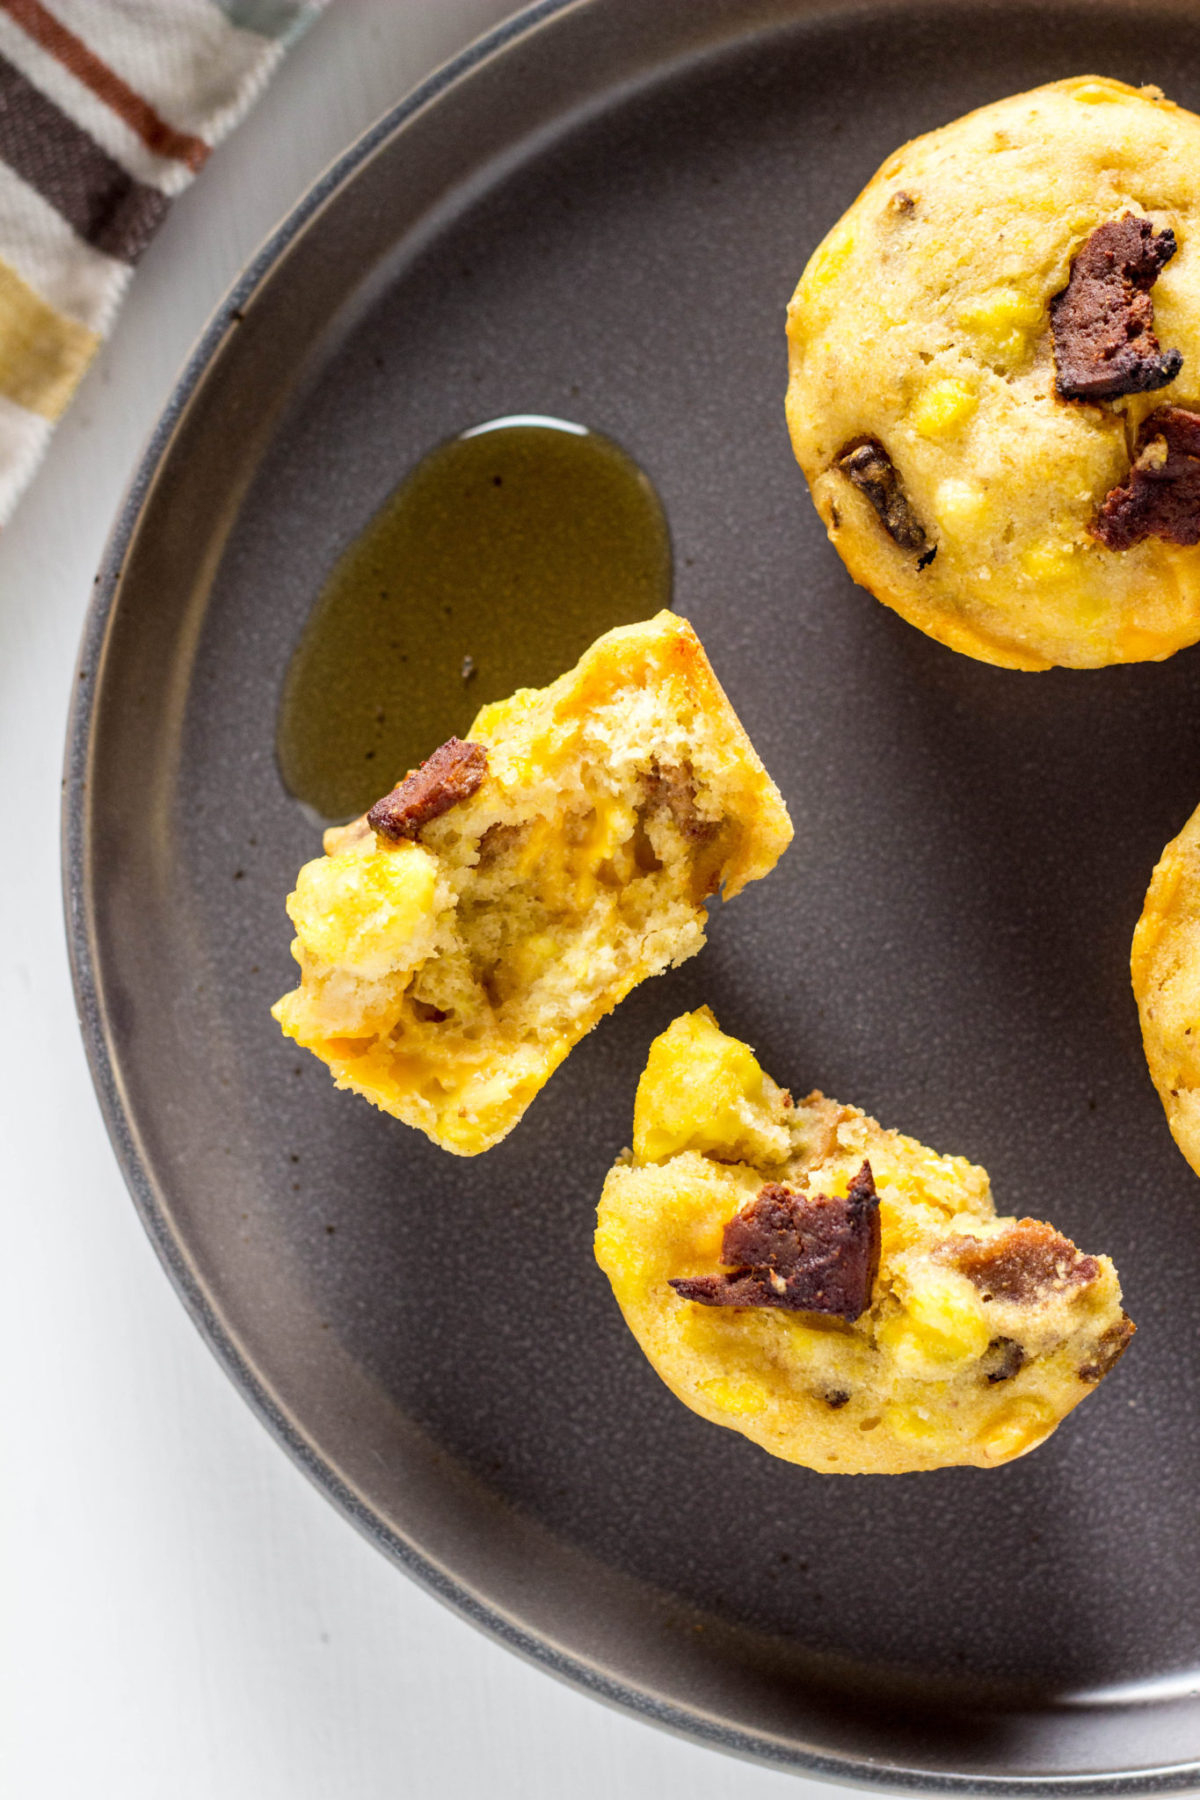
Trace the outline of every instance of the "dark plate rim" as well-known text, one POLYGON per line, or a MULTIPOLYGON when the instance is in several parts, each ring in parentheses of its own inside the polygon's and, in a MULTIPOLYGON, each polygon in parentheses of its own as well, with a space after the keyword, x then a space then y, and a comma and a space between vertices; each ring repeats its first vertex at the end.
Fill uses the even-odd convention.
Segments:
MULTIPOLYGON (((1200 1784, 1200 1760, 1101 1774, 1034 1776, 964 1776, 907 1769, 785 1742, 769 1734, 747 1731, 634 1685, 571 1653, 491 1606, 393 1529, 344 1483, 276 1400, 224 1328, 170 1224, 141 1151, 109 1045, 92 929, 92 856, 88 820, 88 794, 93 730, 112 616, 120 595, 125 559, 179 422, 236 316, 320 209, 375 151, 455 83, 545 24, 598 0, 535 0, 475 40, 405 96, 331 163, 269 236, 218 304, 187 360, 142 453, 107 541, 88 606, 76 665, 66 734, 61 831, 65 927, 78 1022, 105 1126, 136 1209, 165 1271, 199 1332, 257 1416, 307 1477, 361 1533, 413 1579, 473 1625, 548 1673, 616 1707, 679 1735, 741 1757, 851 1786, 940 1793, 1127 1795, 1177 1792, 1200 1784)), ((909 0, 884 0, 902 8, 909 0)))

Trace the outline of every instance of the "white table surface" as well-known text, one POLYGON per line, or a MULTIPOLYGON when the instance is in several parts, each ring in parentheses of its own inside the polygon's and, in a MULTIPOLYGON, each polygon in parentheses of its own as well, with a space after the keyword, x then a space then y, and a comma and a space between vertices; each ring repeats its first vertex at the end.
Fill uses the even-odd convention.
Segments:
POLYGON ((832 1790, 676 1740, 560 1685, 493 1644, 399 1574, 330 1508, 262 1429, 186 1318, 142 1231, 106 1140, 76 1029, 60 915, 58 829, 62 741, 83 610, 108 530, 135 459, 205 318, 259 242, 332 157, 428 71, 513 8, 506 0, 334 0, 329 13, 285 61, 265 98, 180 201, 145 259, 118 323, 0 546, 0 816, 6 873, 0 884, 0 1100, 4 1233, 0 1269, 0 1790, 10 1800, 355 1800, 471 1794, 526 1800, 598 1797, 799 1800, 832 1790))

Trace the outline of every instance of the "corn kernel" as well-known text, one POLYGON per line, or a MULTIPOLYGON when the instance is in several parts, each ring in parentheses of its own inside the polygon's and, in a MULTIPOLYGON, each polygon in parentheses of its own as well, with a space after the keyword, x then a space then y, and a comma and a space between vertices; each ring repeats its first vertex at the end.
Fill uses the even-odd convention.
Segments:
POLYGON ((713 1378, 698 1383, 699 1392, 715 1406, 724 1412, 735 1415, 752 1415, 762 1412, 768 1404, 768 1396, 761 1384, 750 1380, 739 1380, 727 1378, 713 1378))
POLYGON ((910 422, 920 435, 931 438, 947 435, 961 427, 976 409, 978 402, 976 394, 968 384, 957 378, 952 377, 931 384, 919 395, 910 412, 910 422))
POLYGON ((529 933, 514 948, 511 954, 516 976, 521 982, 531 984, 538 980, 554 960, 559 950, 559 944, 552 934, 544 932, 529 933))
POLYGON ((1025 1397, 1011 1402, 1001 1410, 980 1436, 980 1445, 989 1459, 997 1462, 1010 1459, 1031 1449, 1053 1429, 1057 1419, 1050 1407, 1043 1402, 1025 1397))
POLYGON ((976 1309, 975 1302, 952 1281, 923 1283, 908 1299, 903 1313, 881 1323, 876 1337, 884 1349, 893 1355, 901 1372, 919 1376, 929 1368, 974 1361, 984 1353, 991 1338, 990 1327, 976 1309))
POLYGON ((975 333, 1005 360, 1016 359, 1025 350, 1027 334, 1041 327, 1045 314, 1044 304, 1040 296, 1011 287, 1004 287, 963 302, 957 309, 957 320, 960 326, 975 333))
POLYGON ((936 1282, 921 1286, 909 1299, 908 1310, 920 1330, 935 1346, 938 1355, 954 1361, 973 1360, 982 1355, 991 1339, 990 1324, 981 1316, 973 1295, 964 1294, 958 1286, 948 1281, 945 1285, 936 1282))
POLYGON ((953 476, 941 482, 935 492, 934 509, 939 523, 952 535, 959 533, 967 534, 979 523, 986 509, 987 503, 985 491, 976 483, 953 476))
POLYGON ((349 851, 308 862, 301 870, 286 904, 301 944, 308 953, 369 979, 396 969, 411 966, 427 952, 427 930, 434 916, 437 867, 435 859, 417 843, 406 843, 389 850, 349 851))
POLYGON ((805 269, 801 286, 807 298, 814 299, 835 281, 853 252, 855 241, 852 231, 843 225, 839 226, 817 247, 805 269))
POLYGON ((966 328, 999 338, 1005 337, 1013 330, 1029 331, 1042 323, 1045 305, 1038 295, 1012 287, 1003 287, 962 303, 957 310, 958 322, 966 328))
POLYGON ((928 1442, 938 1437, 938 1425, 930 1409, 917 1405, 893 1403, 884 1408, 884 1422, 896 1436, 915 1442, 928 1442))
POLYGON ((1078 567, 1077 560, 1078 552, 1075 545, 1059 540, 1047 539, 1022 551, 1017 559, 1023 572, 1035 581, 1052 583, 1070 581, 1075 577, 1078 567))
POLYGON ((771 1315, 777 1330, 786 1344, 788 1355, 810 1368, 825 1361, 836 1346, 831 1343, 831 1334, 817 1329, 784 1311, 778 1311, 771 1315))
POLYGON ((762 1098, 763 1072, 749 1047, 721 1032, 707 1007, 696 1012, 679 1017, 652 1044, 635 1100, 633 1143, 635 1155, 643 1161, 661 1161, 684 1150, 713 1151, 736 1144, 745 1131, 744 1105, 762 1098))

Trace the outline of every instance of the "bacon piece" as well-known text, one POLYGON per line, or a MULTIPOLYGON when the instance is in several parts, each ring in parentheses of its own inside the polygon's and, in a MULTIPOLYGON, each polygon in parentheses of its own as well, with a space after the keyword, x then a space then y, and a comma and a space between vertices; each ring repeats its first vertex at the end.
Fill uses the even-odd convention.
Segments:
POLYGON ((1110 550, 1125 550, 1153 535, 1187 547, 1200 542, 1200 415, 1180 407, 1161 407, 1144 420, 1127 482, 1110 490, 1090 528, 1093 535, 1110 550))
POLYGON ((1022 1346, 1008 1337, 997 1337, 987 1346, 982 1365, 986 1381, 990 1384, 997 1384, 1013 1378, 1025 1364, 1026 1356, 1022 1346))
POLYGON ((1016 1222, 998 1237, 989 1240, 951 1239, 948 1244, 949 1260, 966 1275, 985 1298, 1032 1306, 1095 1280, 1101 1269, 1096 1258, 1081 1254, 1071 1242, 1047 1224, 1028 1218, 1016 1222))
POLYGON ((828 1314, 852 1322, 868 1309, 880 1258, 879 1204, 869 1162, 864 1162, 844 1198, 800 1195, 771 1182, 725 1227, 722 1255, 733 1272, 688 1279, 672 1279, 670 1284, 683 1298, 710 1305, 777 1308, 828 1314))
POLYGON ((711 838, 719 828, 719 821, 705 818, 699 812, 696 805, 696 788, 694 774, 690 764, 674 765, 660 765, 656 763, 647 778, 650 811, 663 806, 670 814, 681 836, 688 842, 701 843, 711 838))
POLYGON ((487 750, 483 745, 451 738, 438 749, 416 770, 409 773, 391 792, 375 803, 367 814, 368 823, 377 834, 396 842, 416 838, 423 827, 475 793, 481 785, 487 772, 487 750))
POLYGON ((1062 399, 1100 400, 1164 387, 1179 374, 1183 359, 1177 348, 1163 352, 1153 328, 1154 308, 1149 289, 1176 250, 1176 239, 1170 228, 1156 234, 1149 220, 1129 214, 1102 224, 1089 236, 1072 263, 1067 287, 1051 300, 1050 310, 1058 393, 1062 399))
POLYGON ((877 439, 871 438, 845 447, 837 459, 837 466, 867 498, 891 538, 903 549, 923 554, 931 561, 933 552, 928 548, 926 533, 909 502, 889 454, 877 439))
POLYGON ((1121 1320, 1109 1327, 1099 1338, 1093 1357, 1078 1370, 1079 1379, 1090 1384, 1098 1383, 1108 1373, 1123 1354, 1136 1331, 1135 1323, 1123 1311, 1121 1320))

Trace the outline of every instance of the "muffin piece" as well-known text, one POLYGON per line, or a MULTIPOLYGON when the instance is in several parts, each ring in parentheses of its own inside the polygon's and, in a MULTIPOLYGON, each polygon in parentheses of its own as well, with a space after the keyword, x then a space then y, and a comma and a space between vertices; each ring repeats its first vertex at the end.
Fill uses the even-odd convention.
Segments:
POLYGON ((690 624, 665 610, 651 621, 610 631, 570 671, 544 690, 524 690, 480 710, 465 744, 453 739, 360 819, 325 834, 326 856, 304 866, 288 902, 302 982, 272 1009, 284 1032, 327 1062, 339 1086, 353 1089, 457 1154, 474 1155, 502 1139, 576 1042, 642 980, 694 955, 704 943, 705 901, 721 887, 727 899, 772 868, 793 835, 786 808, 734 713, 690 624))
POLYGON ((789 307, 790 377, 786 407, 793 446, 832 541, 853 577, 934 639, 987 662, 1026 669, 1161 659, 1200 636, 1200 120, 1152 90, 1081 76, 995 103, 901 148, 890 158, 812 256, 789 307))
POLYGON ((677 1019, 652 1045, 635 1104, 633 1148, 610 1171, 600 1204, 595 1251, 634 1336, 662 1379, 694 1412, 746 1435, 774 1455, 820 1471, 898 1473, 961 1464, 992 1468, 1034 1449, 1112 1368, 1133 1334, 1110 1259, 1083 1255, 1051 1226, 1031 1219, 996 1218, 986 1172, 961 1158, 942 1156, 815 1092, 797 1105, 764 1074, 748 1046, 720 1032, 709 1008, 677 1019))
POLYGON ((1153 874, 1132 943, 1131 972, 1148 1066, 1176 1142, 1193 1169, 1200 1175, 1200 808, 1164 850, 1153 874))

